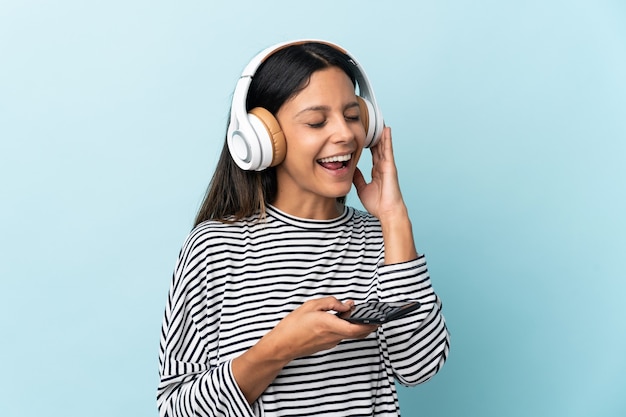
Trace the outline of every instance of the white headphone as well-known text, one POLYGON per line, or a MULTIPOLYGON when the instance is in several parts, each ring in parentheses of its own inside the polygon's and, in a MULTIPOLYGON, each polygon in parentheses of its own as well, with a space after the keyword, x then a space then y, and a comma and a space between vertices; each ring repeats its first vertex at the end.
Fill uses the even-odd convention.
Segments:
POLYGON ((354 72, 359 90, 358 100, 361 112, 361 119, 366 131, 365 147, 371 147, 377 143, 383 131, 384 124, 381 112, 376 103, 374 95, 367 76, 354 57, 341 47, 326 41, 312 40, 298 40, 278 44, 267 48, 254 57, 244 69, 236 85, 232 100, 230 121, 227 133, 227 142, 230 154, 238 166, 243 169, 261 171, 268 167, 277 165, 283 161, 286 153, 286 142, 281 128, 275 117, 266 109, 259 107, 246 111, 246 104, 247 95, 252 79, 258 68, 269 56, 286 47, 311 42, 316 42, 328 45, 347 55, 350 64, 354 65, 354 72))

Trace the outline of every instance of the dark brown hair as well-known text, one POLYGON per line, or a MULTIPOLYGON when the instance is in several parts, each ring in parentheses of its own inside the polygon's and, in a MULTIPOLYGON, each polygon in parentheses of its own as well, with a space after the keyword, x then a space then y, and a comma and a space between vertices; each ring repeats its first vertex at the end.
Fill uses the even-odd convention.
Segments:
MULTIPOLYGON (((347 55, 333 47, 322 43, 311 42, 302 44, 294 44, 276 52, 264 61, 257 71, 251 83, 246 102, 247 110, 257 107, 263 107, 275 116, 283 104, 307 86, 311 76, 314 72, 331 67, 338 67, 344 71, 356 85, 352 66, 347 55)), ((194 226, 206 220, 235 221, 259 212, 264 217, 266 204, 271 204, 276 197, 277 185, 275 168, 271 167, 261 171, 246 171, 237 166, 231 157, 225 140, 216 168, 195 221, 194 226)), ((343 203, 346 197, 337 199, 343 203)))

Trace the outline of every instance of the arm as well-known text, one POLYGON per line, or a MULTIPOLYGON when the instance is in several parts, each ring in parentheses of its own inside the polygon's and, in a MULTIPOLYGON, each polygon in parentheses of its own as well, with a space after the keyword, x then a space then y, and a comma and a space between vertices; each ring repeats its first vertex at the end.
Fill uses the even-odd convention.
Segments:
POLYGON ((373 163, 372 172, 372 179, 370 183, 366 183, 362 173, 358 168, 355 172, 353 181, 360 199, 366 209, 379 219, 382 228, 385 250, 385 265, 405 262, 415 259, 417 255, 412 232, 411 222, 399 186, 397 172, 393 154, 391 131, 387 126, 383 132, 380 142, 371 149, 373 163))
POLYGON ((204 295, 206 278, 202 273, 203 267, 197 260, 200 256, 194 251, 192 238, 182 250, 168 297, 162 328, 160 347, 160 381, 157 392, 157 404, 160 417, 222 416, 254 416, 251 408, 236 383, 232 370, 230 361, 218 363, 215 350, 218 336, 217 321, 207 322, 209 317, 218 317, 207 313, 206 299, 204 295))
POLYGON ((441 310, 441 304, 432 287, 426 266, 425 257, 417 254, 407 209, 401 194, 393 153, 391 133, 390 128, 386 127, 380 142, 371 150, 373 162, 372 173, 372 181, 368 184, 359 170, 355 172, 354 183, 364 207, 380 221, 383 235, 385 256, 385 265, 380 266, 379 273, 378 298, 385 301, 419 300, 422 305, 418 311, 404 318, 384 325, 378 332, 381 342, 389 353, 391 365, 399 381, 406 385, 414 385, 428 379, 438 371, 446 360, 449 350, 449 336, 441 310))
POLYGON ((382 326, 378 334, 380 342, 389 354, 389 360, 395 376, 402 385, 412 386, 426 381, 436 374, 443 365, 448 357, 450 340, 444 317, 441 310, 441 303, 431 284, 424 255, 410 262, 381 266, 379 270, 377 293, 379 299, 387 301, 420 300, 421 306, 418 311, 382 326))
POLYGON ((223 290, 215 278, 208 278, 206 271, 210 256, 196 247, 192 238, 181 253, 168 300, 162 331, 160 360, 161 380, 158 390, 158 405, 161 417, 214 416, 251 416, 257 399, 286 364, 295 358, 330 348, 347 338, 363 338, 377 327, 354 325, 327 313, 328 310, 347 311, 352 306, 348 303, 342 303, 331 297, 308 301, 282 319, 276 326, 247 350, 231 360, 220 360, 218 340, 220 336, 219 320, 220 300, 223 290), (207 285, 217 285, 212 289, 207 289, 207 285))
POLYGON ((294 359, 332 348, 344 339, 360 339, 365 337, 378 327, 370 325, 357 325, 338 318, 333 314, 327 314, 331 310, 342 312, 349 311, 354 302, 342 303, 333 297, 326 297, 306 302, 283 319, 251 348, 233 361, 233 372, 240 387, 249 402, 253 403, 273 381, 283 367, 294 359))

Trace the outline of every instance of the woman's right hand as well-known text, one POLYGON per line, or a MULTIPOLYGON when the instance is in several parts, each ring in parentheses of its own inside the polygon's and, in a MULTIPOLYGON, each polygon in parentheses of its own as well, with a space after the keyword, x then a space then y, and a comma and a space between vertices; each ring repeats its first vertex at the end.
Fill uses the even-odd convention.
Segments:
POLYGON ((354 324, 339 318, 334 314, 330 314, 329 311, 348 312, 354 305, 354 301, 341 302, 334 297, 326 297, 308 301, 282 319, 275 328, 263 337, 260 343, 267 343, 273 352, 276 358, 280 358, 288 362, 294 359, 312 354, 335 347, 338 343, 345 339, 363 339, 379 326, 373 325, 354 324))
POLYGON ((377 325, 354 324, 338 317, 329 311, 348 312, 355 304, 351 301, 343 303, 332 296, 308 301, 286 316, 269 332, 251 348, 232 361, 232 370, 236 381, 247 400, 251 404, 260 396, 276 377, 283 367, 296 358, 307 356, 320 351, 331 349, 345 339, 362 339, 377 329, 377 325))

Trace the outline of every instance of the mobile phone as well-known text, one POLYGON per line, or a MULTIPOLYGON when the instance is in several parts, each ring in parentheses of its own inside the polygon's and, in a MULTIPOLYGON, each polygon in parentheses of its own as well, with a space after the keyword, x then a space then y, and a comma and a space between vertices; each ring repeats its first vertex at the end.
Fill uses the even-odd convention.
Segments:
POLYGON ((341 318, 354 323, 363 324, 383 324, 404 316, 417 309, 422 305, 417 301, 395 302, 389 302, 372 301, 364 303, 356 304, 350 311, 336 314, 341 318))

